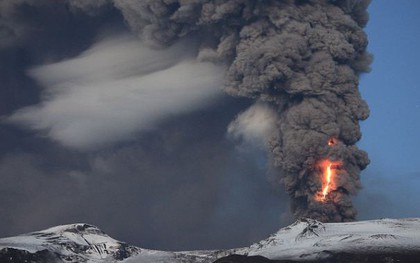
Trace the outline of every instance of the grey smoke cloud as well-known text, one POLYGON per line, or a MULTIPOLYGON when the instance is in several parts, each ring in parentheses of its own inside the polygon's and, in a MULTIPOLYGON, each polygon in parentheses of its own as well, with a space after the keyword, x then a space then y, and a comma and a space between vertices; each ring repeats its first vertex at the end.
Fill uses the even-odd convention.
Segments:
POLYGON ((188 45, 185 41, 165 50, 155 50, 145 47, 140 41, 128 36, 122 36, 100 41, 77 57, 51 64, 38 66, 30 70, 29 74, 43 87, 42 100, 39 104, 21 109, 8 118, 8 121, 27 126, 42 133, 66 146, 82 149, 89 149, 129 139, 139 131, 148 130, 167 117, 204 107, 220 96, 224 71, 224 67, 209 63, 196 61, 192 56, 193 45, 188 45))
MULTIPOLYGON (((290 1, 213 1, 207 0, 77 1, 17 0, 2 18, 11 34, 6 47, 13 47, 16 53, 7 54, 0 64, 9 74, 0 73, 2 94, 8 111, 30 104, 29 108, 20 109, 9 119, 65 145, 60 145, 26 131, 17 132, 0 123, 2 154, 0 158, 1 187, 0 214, 1 221, 0 236, 13 235, 59 224, 81 221, 97 225, 116 238, 144 247, 166 249, 195 249, 245 246, 266 236, 292 220, 283 187, 293 202, 292 211, 295 217, 308 216, 327 221, 353 220, 356 214, 349 197, 360 189, 359 173, 368 163, 367 155, 354 145, 361 137, 358 120, 368 118, 368 109, 357 90, 358 75, 367 70, 371 57, 366 53, 367 38, 361 28, 367 23, 367 1, 290 1), (314 202, 311 196, 320 189, 319 171, 312 169, 317 160, 327 157, 344 161, 346 172, 341 178, 327 205, 314 202), (141 42, 129 37, 97 38, 108 26, 122 23, 121 13, 141 42), (251 151, 239 151, 226 136, 226 130, 234 139, 266 145, 272 164, 267 164, 267 153, 255 146, 251 151), (264 176, 268 168, 274 181, 284 184, 275 192, 264 176), (325 145, 332 134, 341 140, 333 149, 325 145), (247 99, 225 98, 218 89, 223 86, 230 95, 247 99), (11 94, 23 94, 16 103, 10 103, 11 94), (166 90, 168 82, 174 89, 175 95, 166 90), (41 90, 40 99, 34 94, 39 86, 41 90), (29 76, 22 74, 30 66, 29 76), (87 153, 73 149, 90 149, 87 153)), ((13 1, 2 1, 0 7, 9 5, 13 1)))
MULTIPOLYGON (((207 99, 196 109, 170 115, 157 122, 153 131, 142 131, 131 138, 125 138, 119 143, 112 143, 94 150, 80 151, 53 141, 47 136, 41 136, 25 125, 15 126, 0 122, 0 222, 0 237, 10 236, 67 223, 84 222, 96 225, 117 239, 143 247, 172 250, 211 249, 245 246, 267 236, 278 229, 279 225, 286 225, 291 222, 287 197, 284 193, 275 191, 265 178, 266 166, 265 154, 261 152, 238 152, 235 144, 226 138, 226 129, 235 116, 252 104, 249 100, 230 98, 226 95, 220 95, 220 99, 207 99)), ((65 1, 37 0, 19 1, 10 18, 11 26, 22 26, 24 33, 21 38, 0 51, 0 90, 1 94, 0 113, 4 117, 25 106, 32 105, 39 109, 48 102, 48 93, 60 78, 48 77, 50 86, 44 85, 28 75, 28 70, 44 65, 77 58, 90 47, 100 42, 100 36, 110 36, 109 32, 129 33, 118 10, 103 5, 97 13, 93 5, 82 8, 70 5, 65 1)), ((172 61, 166 69, 179 64, 177 58, 195 59, 188 56, 197 50, 197 41, 186 41, 185 46, 164 59, 172 61)), ((63 72, 69 71, 83 77, 76 67, 67 67, 63 72)), ((98 79, 101 73, 82 67, 98 79)), ((149 73, 162 65, 158 65, 152 69, 145 70, 142 74, 149 73)), ((0 6, 13 1, 0 1, 0 6)), ((79 79, 87 82, 90 76, 79 79)), ((64 95, 60 89, 57 95, 64 95)), ((166 52, 162 49, 156 52, 166 52)))
POLYGON ((26 33, 26 28, 24 24, 19 21, 19 17, 15 15, 18 13, 16 10, 18 6, 22 5, 23 1, 18 0, 16 1, 2 1, 0 4, 0 35, 2 40, 0 43, 0 48, 10 47, 23 39, 26 33))
POLYGON ((272 104, 278 113, 277 129, 269 137, 271 155, 274 163, 279 169, 279 180, 283 183, 293 202, 292 209, 296 217, 306 216, 326 221, 342 221, 355 220, 356 214, 350 196, 356 194, 361 185, 359 175, 369 162, 367 154, 354 145, 361 137, 359 122, 368 118, 369 108, 358 92, 358 78, 361 73, 368 71, 371 57, 366 51, 367 38, 362 28, 366 24, 368 16, 366 9, 370 1, 326 1, 264 1, 230 0, 221 2, 212 0, 196 1, 116 1, 116 7, 120 9, 131 28, 147 43, 153 43, 158 46, 171 46, 176 40, 189 35, 199 35, 201 40, 198 58, 205 61, 219 62, 229 65, 224 90, 231 95, 251 98, 272 104), (316 164, 323 159, 343 162, 343 169, 326 204, 316 200, 316 194, 322 186, 321 174, 316 164), (332 148, 326 144, 331 137, 336 137, 339 142, 332 148))
POLYGON ((0 45, 0 49, 27 45, 29 40, 35 46, 38 39, 35 42, 33 38, 42 38, 47 28, 54 32, 54 26, 73 20, 72 23, 81 18, 73 15, 81 14, 94 17, 93 16, 106 13, 111 9, 110 1, 106 0, 85 1, 75 0, 54 1, 48 0, 15 0, 11 1, 3 0, 0 3, 0 34, 1 38, 0 45), (56 24, 50 24, 53 20, 56 24))
POLYGON ((275 130, 277 121, 277 113, 271 108, 267 105, 262 103, 256 103, 243 112, 238 115, 235 120, 230 123, 227 130, 228 134, 234 139, 239 141, 243 141, 253 146, 258 147, 264 149, 268 147, 269 139, 271 135, 275 130))
POLYGON ((226 127, 236 114, 247 105, 225 97, 221 101, 204 109, 185 114, 161 123, 154 132, 146 132, 129 143, 93 152, 72 151, 48 140, 35 137, 30 142, 34 149, 28 147, 3 155, 0 161, 0 192, 2 196, 0 203, 0 218, 4 225, 0 227, 0 236, 14 235, 60 224, 75 222, 89 222, 96 225, 117 239, 144 247, 175 250, 221 248, 243 246, 263 238, 278 229, 279 224, 285 225, 290 223, 287 195, 274 190, 264 177, 266 161, 262 152, 237 152, 235 145, 225 138, 226 127))

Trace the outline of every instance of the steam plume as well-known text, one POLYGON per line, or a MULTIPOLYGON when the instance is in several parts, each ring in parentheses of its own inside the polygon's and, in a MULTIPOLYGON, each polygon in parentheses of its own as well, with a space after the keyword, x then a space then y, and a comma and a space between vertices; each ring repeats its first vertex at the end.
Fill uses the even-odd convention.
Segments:
POLYGON ((229 69, 226 75, 225 91, 234 96, 241 96, 255 99, 256 103, 266 103, 275 108, 278 115, 275 131, 268 138, 271 158, 279 171, 278 176, 292 200, 292 211, 296 217, 306 216, 326 221, 346 221, 355 219, 356 212, 349 197, 361 188, 359 175, 369 162, 367 154, 354 145, 362 137, 358 122, 367 118, 369 114, 368 106, 361 98, 358 88, 359 73, 368 71, 371 58, 366 51, 367 37, 362 29, 368 21, 367 7, 370 1, 366 0, 191 0, 145 0, 141 1, 115 0, 115 6, 120 9, 131 28, 145 41, 156 46, 165 47, 188 35, 195 35, 202 39, 197 57, 202 60, 228 64, 229 69), (342 161, 343 167, 327 203, 320 203, 314 199, 314 194, 322 188, 317 163, 324 158, 342 161), (331 137, 338 139, 338 143, 332 148, 326 144, 331 137))

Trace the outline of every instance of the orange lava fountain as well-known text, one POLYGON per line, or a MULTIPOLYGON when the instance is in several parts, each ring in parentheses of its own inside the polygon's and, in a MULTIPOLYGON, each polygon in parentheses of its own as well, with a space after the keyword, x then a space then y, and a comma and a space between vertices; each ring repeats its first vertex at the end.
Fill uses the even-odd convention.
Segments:
POLYGON ((315 197, 316 200, 322 202, 326 201, 327 197, 327 196, 334 187, 334 179, 336 175, 337 166, 341 165, 340 164, 339 162, 335 162, 328 160, 326 160, 322 162, 323 175, 322 178, 322 191, 318 192, 315 197))
MULTIPOLYGON (((322 180, 322 191, 318 192, 315 196, 315 200, 319 201, 320 202, 325 202, 328 194, 334 186, 334 180, 336 173, 336 171, 337 167, 341 165, 341 163, 336 161, 331 161, 327 159, 322 162, 321 165, 323 173, 322 180)), ((334 137, 330 137, 327 143, 329 147, 333 147, 338 143, 337 139, 334 137)))
POLYGON ((330 187, 332 177, 332 173, 331 169, 332 163, 329 163, 326 170, 326 174, 325 176, 326 182, 325 186, 322 191, 323 199, 325 199, 327 194, 328 194, 330 187))

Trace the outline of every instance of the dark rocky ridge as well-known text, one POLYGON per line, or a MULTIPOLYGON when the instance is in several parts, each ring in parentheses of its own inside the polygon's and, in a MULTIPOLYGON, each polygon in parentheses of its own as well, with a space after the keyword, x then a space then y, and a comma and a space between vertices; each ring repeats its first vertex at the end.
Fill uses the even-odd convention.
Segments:
POLYGON ((260 256, 252 256, 236 255, 232 255, 218 259, 213 263, 294 263, 298 262, 313 263, 391 263, 395 262, 416 263, 420 262, 420 253, 409 253, 405 254, 403 253, 381 254, 359 254, 341 253, 336 254, 332 254, 330 258, 322 260, 311 261, 301 260, 303 261, 285 260, 271 260, 267 258, 260 256))
POLYGON ((238 255, 234 254, 226 257, 221 258, 215 261, 214 263, 286 263, 293 262, 295 261, 281 260, 271 260, 267 258, 260 256, 252 256, 238 255))
POLYGON ((47 249, 35 252, 36 253, 31 253, 25 250, 10 248, 5 248, 0 251, 0 262, 5 263, 17 263, 24 262, 39 263, 43 262, 44 263, 63 262, 58 255, 48 250, 47 249))

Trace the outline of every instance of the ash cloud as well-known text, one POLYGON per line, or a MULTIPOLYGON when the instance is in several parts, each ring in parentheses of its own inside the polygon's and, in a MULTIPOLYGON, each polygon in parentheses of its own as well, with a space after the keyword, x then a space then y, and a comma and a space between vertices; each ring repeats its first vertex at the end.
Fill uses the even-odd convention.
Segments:
MULTIPOLYGON (((292 220, 287 208, 288 202, 282 192, 284 187, 292 200, 294 217, 307 216, 327 221, 353 220, 356 214, 348 196, 360 189, 359 173, 368 163, 367 155, 354 145, 361 137, 358 121, 368 117, 368 109, 357 91, 358 75, 368 70, 370 57, 366 52, 367 39, 361 28, 367 23, 367 1, 277 1, 215 0, 179 1, 175 0, 129 1, 76 1, 22 0, 0 2, 3 40, 1 44, 0 76, 1 80, 0 113, 32 128, 35 132, 17 128, 4 123, 0 124, 1 217, 0 236, 13 235, 60 224, 84 221, 97 225, 116 238, 141 246, 160 249, 193 249, 243 246, 266 236, 292 220), (179 84, 181 100, 177 101, 160 117, 152 108, 150 115, 137 114, 154 120, 144 122, 131 115, 120 125, 105 115, 103 124, 96 117, 106 113, 121 113, 121 107, 127 105, 139 112, 143 106, 127 103, 131 93, 105 85, 101 89, 103 82, 132 84, 133 80, 161 81, 156 73, 164 71, 179 75, 179 66, 184 66, 187 72, 184 76, 208 74, 208 69, 215 69, 217 76, 207 76, 215 85, 196 92, 213 92, 223 78, 226 92, 238 98, 211 99, 193 95, 195 88, 186 92, 179 84), (318 159, 327 158, 342 160, 347 166, 338 187, 329 197, 335 201, 324 205, 313 202, 313 194, 321 188, 319 172, 313 168, 318 159), (268 149, 272 167, 261 148, 241 153, 226 137, 226 127, 234 138, 246 141, 256 141, 268 149), (144 42, 157 50, 153 51, 132 39, 104 41, 99 37, 114 31, 128 33, 123 24, 123 16, 132 31, 144 42), (123 103, 112 104, 100 103, 100 111, 86 111, 102 90, 121 98, 123 103), (130 56, 120 50, 127 60, 104 65, 100 60, 111 55, 120 44, 132 46, 130 56), (267 167, 282 185, 278 192, 274 191, 261 175, 266 173, 267 167), (96 143, 92 131, 103 125, 110 127, 109 120, 115 127, 111 136, 99 131, 96 143), (156 54, 157 64, 150 68, 137 59, 151 53, 156 54), (87 112, 95 114, 95 122, 70 128, 72 123, 88 119, 87 112), (325 146, 330 136, 334 136, 341 141, 333 148, 325 146), (40 130, 63 145, 38 136, 40 130), (63 106, 70 108, 68 116, 56 114, 56 109, 63 113, 63 106), (157 126, 153 132, 143 128, 144 124, 157 126), (221 67, 227 69, 225 77, 217 75, 221 67), (80 100, 85 107, 74 108, 80 100), (90 151, 76 151, 86 146, 90 151), (105 148, 95 146, 109 143, 105 148)), ((180 84, 183 80, 178 76, 170 79, 180 84)))
MULTIPOLYGON (((266 160, 258 153, 238 153, 235 145, 226 138, 226 128, 236 115, 252 104, 248 99, 232 99, 218 91, 217 99, 206 97, 198 100, 199 106, 178 105, 174 114, 170 113, 154 123, 154 130, 134 129, 131 136, 115 141, 115 134, 110 138, 115 142, 97 148, 90 145, 87 151, 80 151, 73 140, 66 140, 72 144, 70 148, 43 135, 55 127, 53 120, 66 124, 71 120, 77 120, 76 115, 58 117, 51 111, 38 120, 51 125, 41 131, 29 129, 27 125, 36 125, 31 117, 25 125, 13 126, 5 122, 0 122, 0 237, 10 236, 67 223, 84 222, 96 225, 115 238, 131 244, 149 248, 172 250, 213 249, 245 246, 265 237, 290 221, 287 196, 274 190, 264 178, 266 160)), ((98 84, 102 78, 120 79, 120 71, 102 67, 108 74, 90 68, 96 60, 70 67, 68 63, 81 58, 87 50, 100 44, 115 43, 117 34, 130 34, 120 13, 110 2, 96 10, 95 1, 75 1, 27 0, 14 2, 13 11, 8 18, 10 28, 22 27, 22 34, 0 49, 0 113, 3 120, 29 106, 37 113, 48 113, 45 107, 69 94, 55 87, 67 80, 98 84), (58 64, 67 66, 49 75, 41 70, 58 64), (77 2, 87 5, 83 8, 72 4, 77 2)), ((185 63, 189 71, 197 49, 197 41, 189 41, 199 36, 194 36, 185 40, 179 49, 150 51, 130 55, 134 57, 160 53, 156 58, 166 57, 153 67, 139 73, 135 66, 143 63, 131 60, 125 61, 137 75, 144 76, 153 72, 172 69, 185 63)), ((132 39, 123 43, 138 46, 131 51, 147 48, 132 39)), ((80 96, 86 94, 70 85, 70 94, 80 96)), ((103 51, 114 52, 115 44, 104 46, 103 51)), ((194 62, 216 69, 220 66, 194 62)), ((0 1, 0 6, 8 4, 13 1, 0 1)), ((81 118, 85 118, 83 108, 80 108, 81 118)), ((193 94, 182 93, 189 99, 193 94)), ((98 136, 106 136, 102 130, 98 136)), ((120 127, 119 132, 128 129, 120 127)), ((119 95, 114 89, 112 94, 119 95)), ((77 111, 71 107, 70 112, 77 111)))
POLYGON ((227 129, 228 135, 235 140, 240 141, 251 146, 265 149, 268 145, 270 136, 274 131, 276 127, 277 115, 275 111, 267 105, 262 103, 256 103, 250 107, 245 111, 240 113, 235 120, 230 123, 227 129))
POLYGON ((234 96, 251 98, 269 103, 278 113, 277 130, 270 135, 270 155, 279 170, 279 179, 284 185, 292 200, 292 211, 296 217, 306 216, 326 221, 342 221, 355 220, 356 214, 350 196, 357 193, 361 186, 359 177, 360 173, 369 163, 368 155, 354 145, 361 137, 359 122, 368 118, 369 108, 358 92, 359 74, 368 71, 371 57, 366 51, 368 42, 363 28, 368 20, 367 7, 370 1, 330 1, 326 0, 312 1, 259 1, 237 0, 219 1, 215 0, 195 1, 114 1, 132 29, 146 42, 159 46, 170 46, 178 39, 191 35, 200 35, 201 44, 198 56, 201 60, 228 64, 225 91, 234 96), (315 194, 321 187, 320 171, 316 167, 319 160, 326 159, 341 160, 344 164, 335 188, 329 196, 329 202, 324 204, 315 200, 315 194), (340 142, 331 148, 327 144, 330 137, 336 137, 340 142))
POLYGON ((92 152, 83 152, 67 149, 45 138, 32 138, 24 147, 2 156, 0 163, 1 184, 0 219, 3 223, 0 227, 0 236, 15 235, 65 223, 88 222, 96 225, 115 238, 142 247, 171 250, 226 248, 244 246, 261 239, 278 229, 279 224, 286 225, 290 223, 287 197, 276 191, 261 176, 265 171, 265 162, 259 153, 238 154, 234 144, 225 138, 225 129, 234 116, 249 104, 225 97, 212 106, 160 123, 155 131, 142 133, 132 142, 92 152), (264 224, 259 223, 264 217, 264 224))
POLYGON ((68 147, 88 150, 132 138, 139 131, 152 129, 157 123, 169 116, 196 110, 205 106, 220 97, 224 66, 195 61, 192 57, 193 45, 189 45, 184 41, 164 50, 153 50, 144 46, 140 41, 128 36, 120 36, 100 41, 77 57, 51 64, 35 67, 28 72, 43 88, 41 103, 21 109, 8 118, 7 121, 27 126, 68 147))

